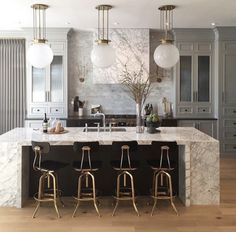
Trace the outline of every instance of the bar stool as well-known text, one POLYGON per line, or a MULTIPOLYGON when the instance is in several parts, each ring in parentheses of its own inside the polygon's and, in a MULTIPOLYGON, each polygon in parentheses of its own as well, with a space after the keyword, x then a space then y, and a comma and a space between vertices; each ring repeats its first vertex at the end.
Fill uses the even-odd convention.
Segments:
POLYGON ((120 161, 111 161, 111 166, 112 166, 114 170, 118 171, 116 186, 116 194, 114 197, 116 201, 116 203, 113 211, 112 216, 114 216, 120 200, 131 200, 133 204, 134 209, 139 217, 139 213, 135 202, 135 195, 134 180, 133 176, 131 172, 132 172, 138 169, 139 163, 138 161, 131 160, 130 155, 136 151, 138 147, 138 145, 136 141, 124 141, 122 142, 113 142, 112 144, 112 148, 113 152, 121 154, 121 156, 120 161), (121 178, 123 177, 123 183, 121 179, 121 178), (130 183, 128 183, 128 178, 129 180, 130 183))
POLYGON ((177 145, 176 142, 170 142, 166 143, 154 141, 152 143, 152 147, 155 152, 157 152, 157 148, 160 147, 161 152, 160 157, 160 159, 151 160, 147 160, 148 163, 151 167, 153 171, 153 182, 152 186, 151 195, 154 200, 154 204, 152 208, 151 216, 153 216, 153 214, 157 204, 157 200, 161 199, 166 200, 170 200, 171 205, 173 209, 176 213, 178 216, 178 212, 174 204, 173 199, 172 178, 170 173, 175 169, 174 166, 171 166, 171 162, 169 154, 170 154, 170 147, 174 145, 177 145), (166 145, 162 145, 164 144, 168 144, 168 146, 166 145))
POLYGON ((97 172, 102 165, 102 161, 92 161, 90 155, 92 151, 94 156, 99 150, 99 143, 97 142, 74 142, 73 148, 74 152, 81 154, 81 159, 80 161, 76 161, 73 163, 73 167, 75 171, 79 172, 78 183, 78 190, 77 197, 74 197, 77 202, 75 209, 73 213, 72 217, 75 217, 75 215, 79 206, 81 201, 93 201, 94 206, 99 217, 101 216, 98 209, 97 202, 97 193, 95 183, 95 178, 93 172, 97 172), (82 181, 85 181, 85 183, 82 183, 82 181), (82 184, 86 185, 82 187, 82 184))
POLYGON ((44 156, 50 152, 50 144, 46 142, 40 142, 32 141, 32 148, 35 154, 33 164, 33 169, 36 171, 40 171, 41 175, 39 179, 39 184, 38 191, 39 192, 34 195, 34 199, 37 201, 37 205, 34 212, 32 217, 35 218, 35 216, 42 202, 53 202, 57 215, 58 219, 59 218, 61 217, 58 209, 57 203, 57 200, 59 200, 63 206, 65 206, 64 205, 61 199, 61 192, 58 188, 58 180, 57 171, 67 166, 68 164, 52 160, 46 160, 42 161, 42 155, 44 156), (51 180, 53 186, 51 190, 51 180), (45 184, 47 184, 47 187, 45 187, 45 184))

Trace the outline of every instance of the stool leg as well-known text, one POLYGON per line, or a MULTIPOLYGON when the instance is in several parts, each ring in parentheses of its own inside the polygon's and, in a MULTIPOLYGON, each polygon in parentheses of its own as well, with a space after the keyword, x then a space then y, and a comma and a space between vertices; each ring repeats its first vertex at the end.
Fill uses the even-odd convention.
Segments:
POLYGON ((92 180, 93 195, 93 198, 94 206, 99 217, 101 217, 101 216, 98 209, 96 201, 96 190, 95 183, 95 179, 93 175, 94 174, 89 173, 90 176, 92 180))
POLYGON ((153 191, 154 202, 151 213, 151 216, 153 216, 155 208, 156 208, 157 202, 158 187, 158 178, 159 176, 157 172, 155 174, 154 182, 153 180, 154 186, 154 191, 153 189, 154 193, 153 191))
POLYGON ((73 213, 72 217, 75 217, 75 215, 78 209, 80 202, 78 199, 80 199, 81 195, 81 182, 83 175, 81 174, 78 179, 78 188, 77 203, 75 209, 73 213))
POLYGON ((61 198, 61 192, 60 194, 58 187, 59 189, 58 177, 57 173, 54 174, 55 176, 57 188, 57 196, 63 208, 64 206, 65 208, 65 205, 61 198))
POLYGON ((58 218, 59 218, 61 217, 57 206, 57 188, 56 179, 53 173, 49 173, 49 174, 52 178, 53 182, 53 193, 54 201, 54 205, 58 218))
POLYGON ((133 176, 129 173, 130 178, 131 182, 131 186, 132 196, 132 200, 133 206, 138 216, 140 216, 140 215, 137 208, 135 201, 135 196, 134 183, 133 176))
POLYGON ((178 216, 178 212, 173 202, 173 198, 172 183, 171 177, 169 174, 169 182, 168 180, 169 184, 170 197, 170 201, 173 209, 178 216))
MULTIPOLYGON (((43 183, 45 176, 45 174, 41 175, 41 176, 39 180, 38 195, 39 200, 43 199, 42 198, 43 192, 43 183)), ((40 206, 40 201, 38 201, 37 205, 33 213, 32 218, 35 218, 35 216, 40 206)))
POLYGON ((120 179, 121 175, 120 173, 117 177, 117 181, 116 194, 116 203, 113 211, 112 216, 114 216, 119 203, 120 191, 120 179))

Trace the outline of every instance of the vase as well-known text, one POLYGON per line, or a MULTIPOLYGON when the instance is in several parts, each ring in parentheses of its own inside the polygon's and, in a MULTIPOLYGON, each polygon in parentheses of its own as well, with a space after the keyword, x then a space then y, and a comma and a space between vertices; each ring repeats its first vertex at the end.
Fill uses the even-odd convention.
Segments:
POLYGON ((144 128, 142 114, 141 115, 142 108, 140 103, 136 103, 136 133, 142 133, 144 132, 144 128))

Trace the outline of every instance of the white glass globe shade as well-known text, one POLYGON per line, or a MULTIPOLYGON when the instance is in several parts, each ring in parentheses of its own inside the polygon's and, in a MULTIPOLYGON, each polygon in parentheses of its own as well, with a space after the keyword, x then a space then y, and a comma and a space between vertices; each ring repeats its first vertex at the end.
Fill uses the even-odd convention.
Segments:
POLYGON ((167 69, 172 67, 178 62, 179 58, 179 51, 175 45, 169 43, 165 43, 160 45, 155 49, 154 55, 154 59, 156 64, 162 68, 166 68, 167 69))
POLYGON ((100 43, 102 44, 98 44, 94 45, 93 49, 91 53, 91 60, 94 65, 100 68, 107 68, 111 66, 111 65, 115 63, 116 56, 115 51, 115 50, 111 45, 104 43, 100 43))
POLYGON ((37 68, 43 68, 50 64, 52 62, 53 58, 53 54, 52 50, 47 44, 43 43, 33 43, 29 48, 27 54, 27 58, 31 65, 37 68))

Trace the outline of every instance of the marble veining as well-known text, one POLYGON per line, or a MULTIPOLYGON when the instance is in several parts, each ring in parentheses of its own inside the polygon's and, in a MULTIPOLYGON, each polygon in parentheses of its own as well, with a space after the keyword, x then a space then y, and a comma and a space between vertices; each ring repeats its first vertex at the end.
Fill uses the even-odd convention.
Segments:
POLYGON ((83 132, 83 128, 66 128, 69 132, 65 134, 54 135, 42 133, 40 130, 36 131, 31 128, 17 128, 6 133, 0 136, 0 151, 1 155, 0 160, 0 206, 12 206, 21 207, 27 195, 26 193, 27 183, 24 182, 25 178, 21 178, 28 175, 28 171, 25 163, 27 163, 27 153, 24 148, 31 145, 31 140, 50 142, 51 145, 72 145, 74 141, 99 141, 100 144, 109 145, 113 141, 136 140, 140 144, 151 144, 152 141, 176 141, 179 146, 179 167, 180 171, 179 180, 179 197, 186 206, 207 204, 210 205, 215 205, 219 204, 220 195, 219 180, 219 142, 213 138, 201 132, 194 128, 176 127, 160 127, 161 133, 153 134, 143 133, 138 135, 135 131, 135 128, 126 128, 127 132, 83 132))

